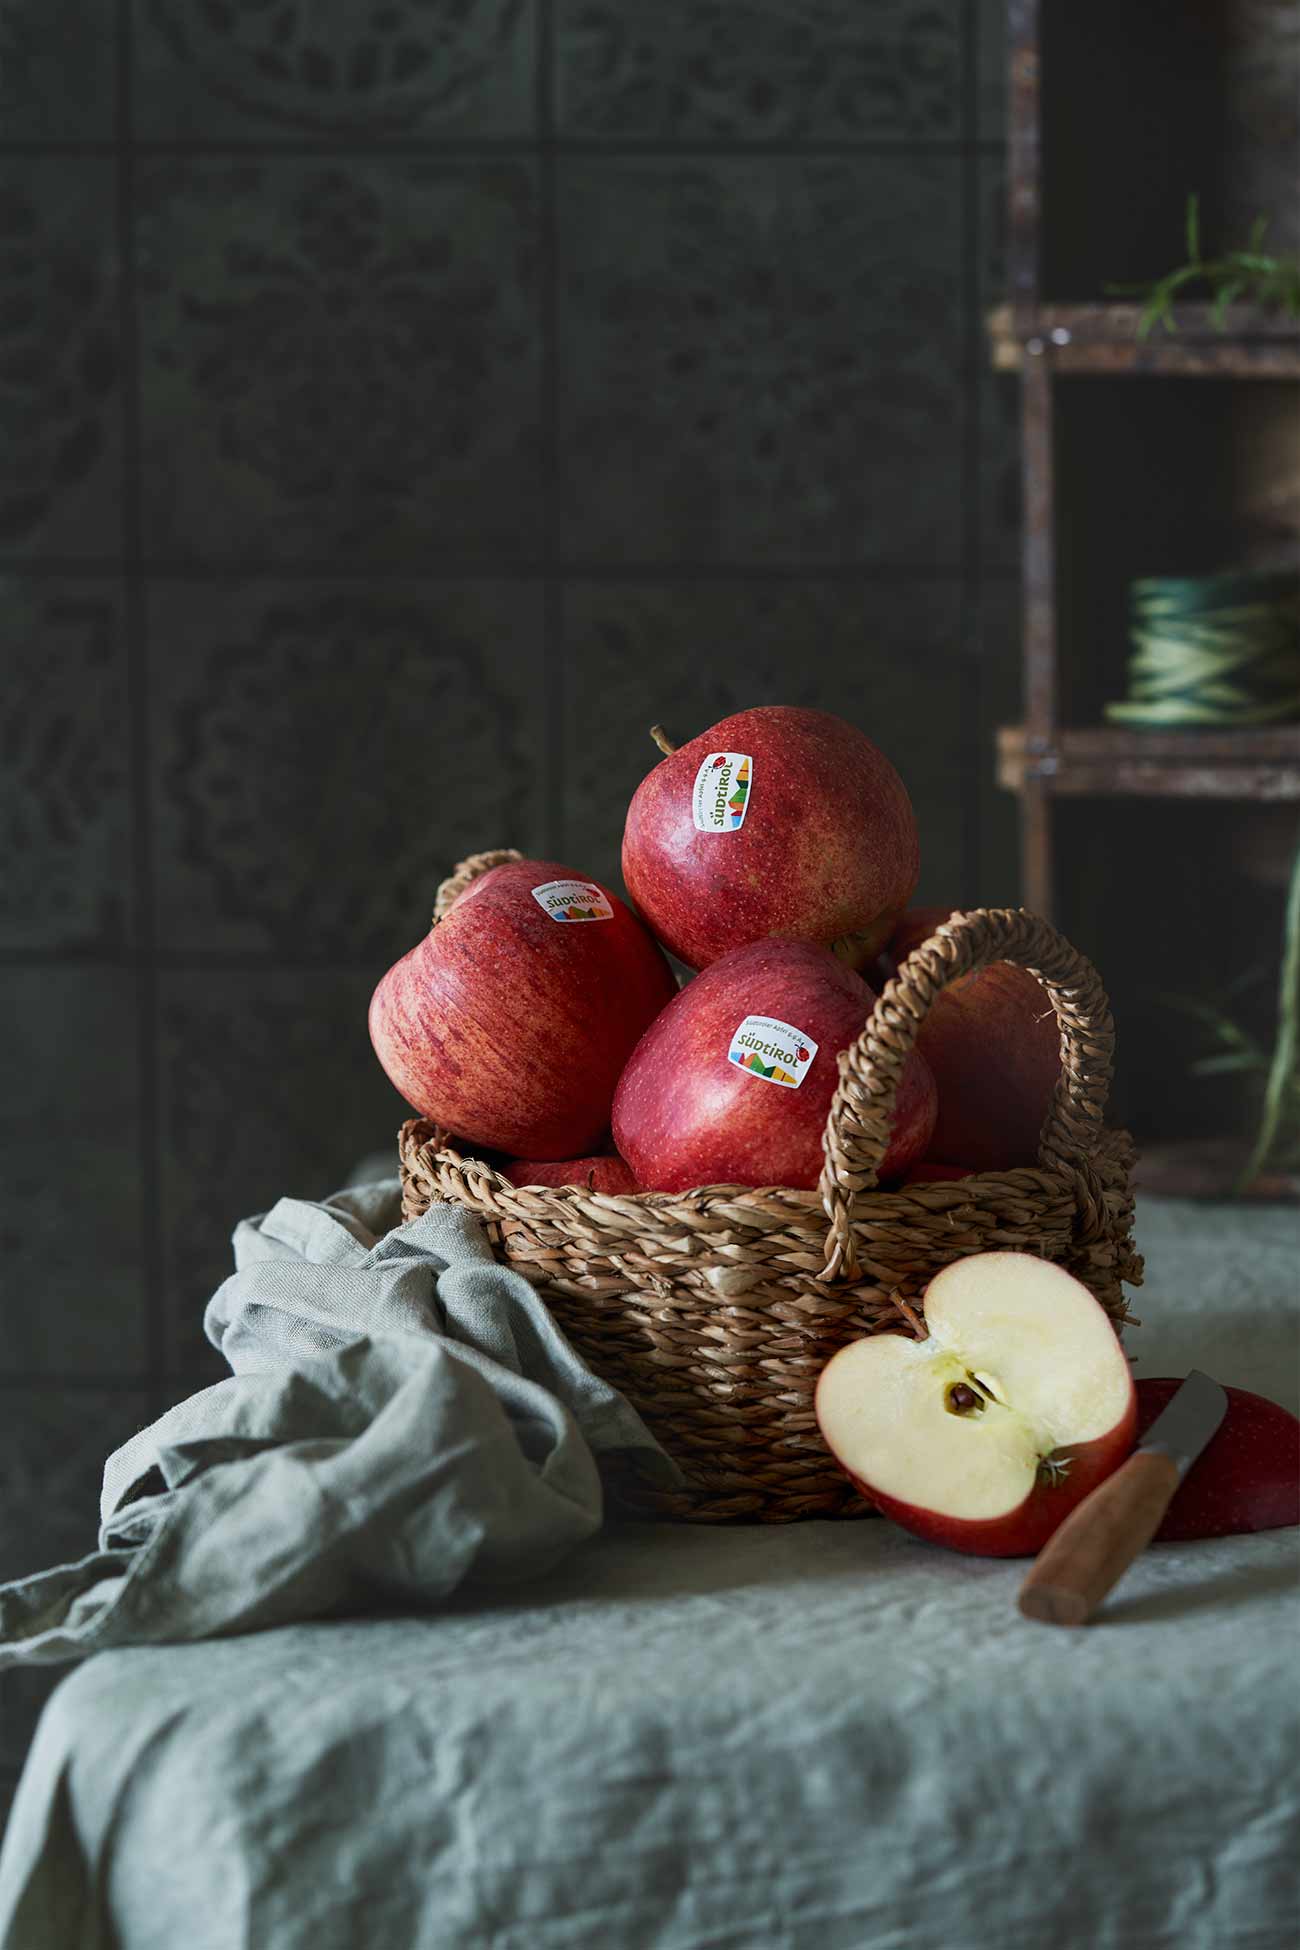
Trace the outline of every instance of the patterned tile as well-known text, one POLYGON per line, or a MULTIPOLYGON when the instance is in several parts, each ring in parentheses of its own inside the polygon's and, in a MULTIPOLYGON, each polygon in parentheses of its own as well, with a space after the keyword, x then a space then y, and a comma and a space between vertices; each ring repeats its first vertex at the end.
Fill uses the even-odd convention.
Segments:
MULTIPOLYGON (((984 370, 980 382, 980 552, 985 566, 1010 570, 1019 568, 1021 543, 1020 410, 1020 381, 1016 375, 992 372, 987 337, 983 339, 984 370)), ((1003 158, 985 158, 979 165, 980 282, 979 297, 981 319, 1007 298, 1006 237, 1007 172, 1003 158)))
POLYGON ((84 0, 0 0, 0 141, 109 141, 116 134, 115 97, 117 39, 115 9, 105 5, 89 13, 84 0))
POLYGON ((1008 50, 1008 0, 977 0, 978 19, 976 60, 977 64, 978 110, 977 133, 982 140, 1007 140, 1007 128, 1009 55, 1008 50))
POLYGON ((153 669, 158 936, 168 950, 252 952, 383 967, 412 944, 426 925, 437 884, 461 857, 492 845, 541 848, 545 767, 537 752, 537 728, 544 714, 540 590, 532 584, 390 584, 385 588, 308 582, 209 585, 164 582, 151 587, 149 605, 153 669))
POLYGON ((21 704, 0 727, 0 848, 6 867, 0 886, 0 943, 9 950, 110 951, 126 942, 132 925, 133 882, 126 669, 119 587, 110 581, 36 582, 21 576, 0 576, 0 625, 6 645, 7 681, 21 704))
POLYGON ((625 808, 635 788, 660 757, 647 736, 648 725, 661 720, 673 741, 683 743, 733 711, 757 704, 784 703, 828 709, 861 726, 896 764, 912 797, 921 834, 923 900, 957 899, 962 863, 964 745, 957 583, 808 583, 759 584, 735 582, 575 585, 566 590, 569 756, 566 768, 566 853, 582 871, 617 876, 625 808))
POLYGON ((536 211, 532 165, 513 161, 436 161, 366 157, 155 163, 142 167, 137 217, 141 295, 145 551, 154 562, 300 562, 421 569, 433 563, 536 556, 540 498, 538 447, 538 334, 534 315, 536 211))
POLYGON ((119 349, 117 323, 118 257, 114 167, 103 159, 78 157, 0 158, 0 427, 0 554, 12 557, 66 556, 90 560, 115 559, 121 548, 119 349))
POLYGON ((73 1560, 95 1549, 98 1527, 98 1506, 104 1463, 108 1456, 152 1418, 144 1389, 12 1389, 0 1384, 0 1482, 5 1490, 0 1500, 0 1582, 73 1560))
POLYGON ((981 665, 979 735, 979 879, 973 895, 983 905, 1019 905, 1021 896, 1018 798, 996 783, 996 734, 999 727, 1019 723, 1022 713, 1020 585, 1015 579, 985 581, 981 596, 980 649, 981 665))
POLYGON ((343 1184, 360 1156, 385 1149, 395 1158, 396 1130, 409 1112, 387 1082, 371 1049, 365 1021, 370 995, 386 964, 377 960, 373 970, 320 972, 294 969, 167 971, 161 977, 162 1195, 166 1272, 171 1318, 170 1368, 174 1374, 221 1373, 202 1336, 202 1313, 211 1292, 232 1269, 230 1236, 238 1219, 268 1209, 281 1195, 320 1198, 343 1184))
POLYGON ((466 135, 472 139, 527 134, 533 125, 536 0, 315 0, 311 5, 217 5, 211 0, 135 0, 136 133, 149 138, 208 141, 340 137, 371 141, 466 135))
POLYGON ((746 157, 723 160, 569 160, 561 169, 562 522, 567 559, 895 564, 957 560, 960 522, 959 175, 956 159, 746 157))
POLYGON ((868 8, 853 0, 824 0, 816 7, 794 0, 558 0, 556 64, 559 127, 564 135, 617 140, 918 140, 956 137, 960 132, 960 7, 957 0, 876 0, 868 8))
POLYGON ((0 972, 0 1168, 0 1252, 6 1295, 1 1373, 32 1371, 125 1374, 138 1370, 145 1357, 135 980, 127 971, 105 967, 10 967, 0 972))

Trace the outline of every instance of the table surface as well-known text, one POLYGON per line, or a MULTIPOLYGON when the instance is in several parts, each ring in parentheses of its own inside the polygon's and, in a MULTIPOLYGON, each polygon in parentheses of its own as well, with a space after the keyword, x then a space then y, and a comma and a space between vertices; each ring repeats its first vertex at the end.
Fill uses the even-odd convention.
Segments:
MULTIPOLYGON (((93 1918, 123 1950, 396 1946, 818 1946, 818 1950, 959 1950, 968 1945, 1294 1948, 1300 1835, 1300 1531, 1151 1548, 1087 1630, 1069 1633, 1022 1620, 1014 1607, 1024 1564, 961 1558, 869 1520, 770 1528, 614 1527, 516 1595, 456 1603, 436 1615, 345 1620, 204 1645, 103 1653, 64 1682, 47 1711, 18 1796, 0 1873, 0 1947, 95 1942, 93 1918)), ((1295 1405, 1300 1383, 1300 1218, 1284 1207, 1246 1211, 1146 1200, 1138 1216, 1149 1281, 1133 1302, 1145 1325, 1129 1337, 1138 1373, 1183 1373, 1192 1364, 1295 1405)))

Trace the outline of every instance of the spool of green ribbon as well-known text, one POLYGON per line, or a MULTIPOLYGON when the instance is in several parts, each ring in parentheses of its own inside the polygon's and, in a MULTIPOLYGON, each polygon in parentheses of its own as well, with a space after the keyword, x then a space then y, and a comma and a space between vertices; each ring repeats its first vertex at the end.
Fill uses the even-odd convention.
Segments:
POLYGON ((1206 726, 1226 728, 1272 724, 1300 718, 1300 571, 1267 570, 1234 572, 1199 578, 1144 577, 1130 588, 1131 657, 1128 664, 1129 696, 1123 701, 1106 704, 1106 717, 1117 724, 1157 727, 1206 726))

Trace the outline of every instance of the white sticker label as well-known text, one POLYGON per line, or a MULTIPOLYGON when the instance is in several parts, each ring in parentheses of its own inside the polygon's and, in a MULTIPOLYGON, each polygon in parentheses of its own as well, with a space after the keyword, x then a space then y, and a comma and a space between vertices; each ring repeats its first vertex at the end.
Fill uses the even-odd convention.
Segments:
POLYGON ((705 832, 720 833, 738 830, 744 823, 752 784, 753 760, 747 753, 717 752, 707 755, 697 772, 693 790, 693 816, 696 829, 705 832))
POLYGON ((731 1035, 728 1058, 751 1075, 785 1087, 798 1088, 818 1051, 818 1044, 789 1023, 759 1015, 748 1015, 731 1035))
POLYGON ((532 896, 549 918, 557 922, 605 921, 613 918, 613 911, 607 898, 599 887, 589 882, 565 879, 542 884, 531 890, 532 896))

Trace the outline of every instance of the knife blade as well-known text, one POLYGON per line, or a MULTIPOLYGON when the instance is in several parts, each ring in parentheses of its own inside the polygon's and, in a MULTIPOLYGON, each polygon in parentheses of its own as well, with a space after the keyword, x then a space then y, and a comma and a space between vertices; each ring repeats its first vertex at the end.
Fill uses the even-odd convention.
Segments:
POLYGON ((1193 1370, 1143 1437, 1133 1454, 1068 1515, 1040 1552, 1022 1586, 1018 1602, 1022 1614, 1037 1621, 1081 1627, 1154 1535, 1181 1481, 1220 1426, 1228 1405, 1224 1389, 1203 1371, 1193 1370))

